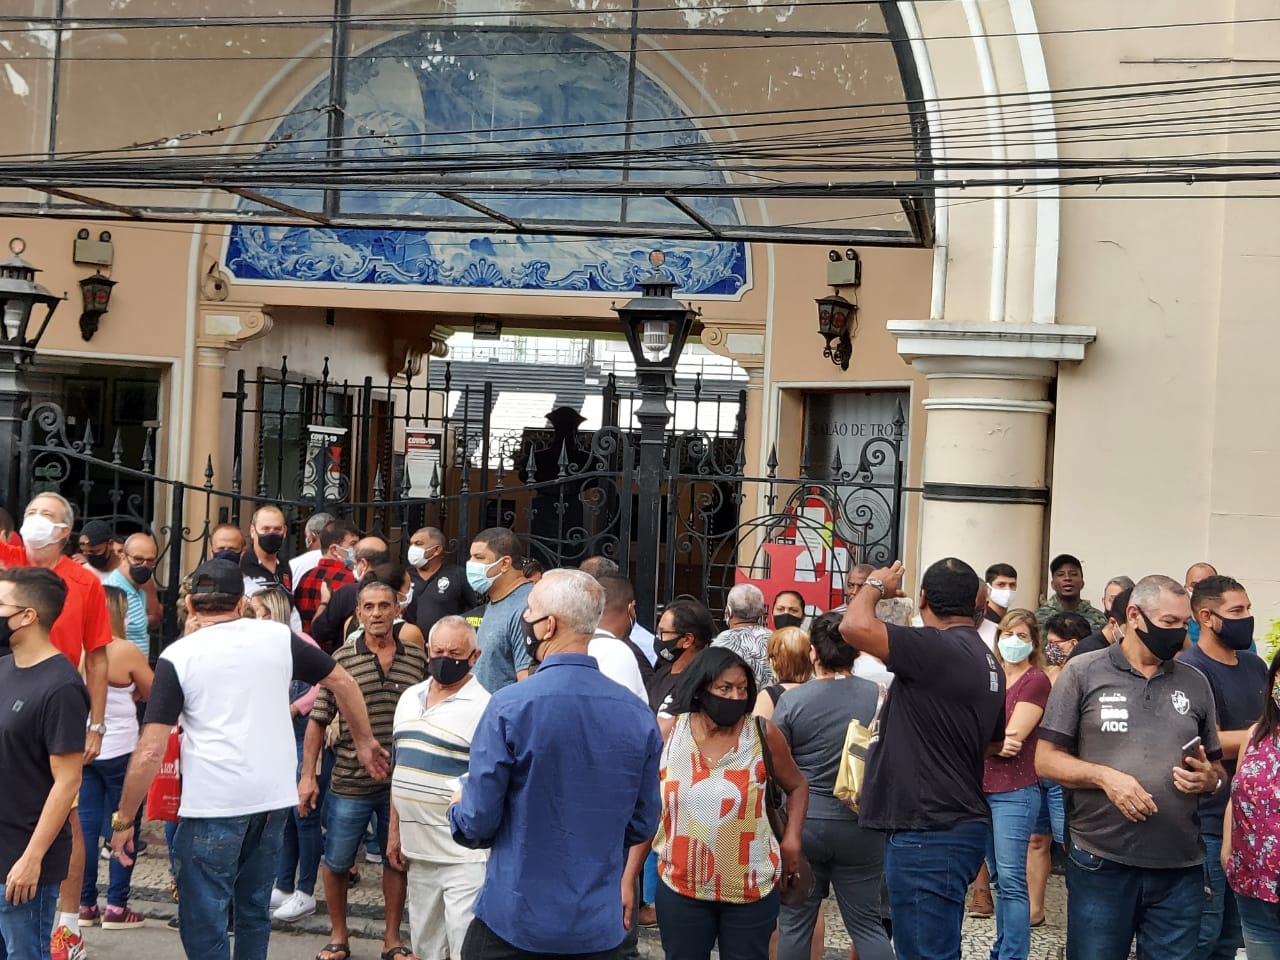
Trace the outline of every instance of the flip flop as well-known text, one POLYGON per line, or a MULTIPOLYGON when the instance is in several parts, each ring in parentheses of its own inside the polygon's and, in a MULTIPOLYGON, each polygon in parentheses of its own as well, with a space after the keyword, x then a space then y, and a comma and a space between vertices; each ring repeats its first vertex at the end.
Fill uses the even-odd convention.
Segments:
POLYGON ((402 945, 398 945, 381 954, 381 960, 393 960, 397 957, 414 957, 412 950, 402 945))
POLYGON ((327 960, 320 955, 324 954, 330 954, 328 960, 348 960, 351 954, 349 944, 344 942, 332 942, 325 945, 317 954, 315 960, 327 960))

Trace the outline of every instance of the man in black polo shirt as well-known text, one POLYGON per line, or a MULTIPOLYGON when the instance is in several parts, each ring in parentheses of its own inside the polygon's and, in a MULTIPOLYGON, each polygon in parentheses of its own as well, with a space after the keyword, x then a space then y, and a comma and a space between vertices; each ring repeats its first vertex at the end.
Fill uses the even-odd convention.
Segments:
POLYGON ((240 564, 245 583, 245 595, 251 597, 262 590, 276 584, 283 586, 287 592, 292 590, 291 568, 279 557, 287 530, 287 523, 283 511, 275 505, 263 505, 254 512, 251 522, 251 548, 244 553, 240 564))
POLYGON ((1221 791, 1225 781, 1211 685, 1199 671, 1174 659, 1184 645, 1191 606, 1184 587, 1172 578, 1157 575, 1144 578, 1134 588, 1126 614, 1125 638, 1107 649, 1079 657, 1067 664, 1052 690, 1041 725, 1036 757, 1037 773, 1066 787, 1067 818, 1070 828, 1067 874, 1068 896, 1067 960, 1126 960, 1136 934, 1140 956, 1172 960, 1191 960, 1195 955, 1205 901, 1204 847, 1196 814, 1199 795, 1221 791), (1184 753, 1184 746, 1198 737, 1201 743, 1184 753))
POLYGON ((416 622, 424 637, 429 636, 432 627, 445 616, 462 615, 480 604, 480 599, 470 587, 464 568, 457 564, 447 564, 444 559, 445 537, 438 528, 424 526, 412 535, 407 553, 416 604, 417 616, 416 622))
POLYGON ((961 560, 949 558, 934 563, 922 577, 919 605, 923 629, 884 624, 874 616, 879 599, 900 596, 903 564, 873 571, 849 603, 840 626, 841 635, 852 646, 883 661, 895 677, 880 715, 878 737, 870 747, 859 818, 862 827, 887 831, 884 869, 894 926, 894 944, 899 960, 959 956, 966 886, 979 871, 990 833, 990 814, 983 791, 984 757, 1004 743, 1004 675, 974 626, 984 594, 977 573, 961 560))
POLYGON ((1231 577, 1214 575, 1199 579, 1192 592, 1191 605, 1194 618, 1200 623, 1200 641, 1177 658, 1203 672, 1213 692, 1227 782, 1214 794, 1201 798, 1199 806, 1200 829, 1206 846, 1206 870, 1211 897, 1205 904, 1198 943, 1200 960, 1231 960, 1244 942, 1234 893, 1228 885, 1220 863, 1225 809, 1230 793, 1230 782, 1250 727, 1261 717, 1267 698, 1267 664, 1249 649, 1255 632, 1250 599, 1244 587, 1231 577))

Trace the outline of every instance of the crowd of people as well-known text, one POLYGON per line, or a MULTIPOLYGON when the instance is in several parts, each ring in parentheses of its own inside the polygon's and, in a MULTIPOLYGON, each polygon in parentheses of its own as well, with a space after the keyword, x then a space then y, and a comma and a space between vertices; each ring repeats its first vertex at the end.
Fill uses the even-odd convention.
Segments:
POLYGON ((1084 597, 1083 564, 1066 554, 1051 561, 1051 597, 1036 609, 1016 607, 1017 570, 997 562, 981 577, 961 559, 945 558, 925 569, 911 603, 902 598, 903 565, 849 570, 844 605, 822 612, 788 589, 769 599, 751 582, 729 590, 721 619, 693 597, 671 598, 648 631, 639 622, 631 580, 606 556, 549 571, 529 562, 512 530, 490 527, 465 545, 466 564, 449 564, 440 530, 417 530, 399 558, 386 540, 319 513, 305 523, 305 552, 286 562, 287 520, 280 508, 260 506, 245 533, 229 524, 211 530, 207 555, 178 590, 184 635, 149 659, 158 606, 155 540, 85 524, 73 541, 74 510, 57 494, 34 497, 13 540, 0 549, 0 757, 13 785, 0 811, 0 864, 7 876, 0 916, 0 958, 82 960, 84 925, 120 931, 146 922, 128 903, 143 818, 164 818, 184 954, 196 960, 263 960, 273 923, 293 923, 325 906, 329 932, 316 960, 349 960, 348 892, 355 870, 380 867, 384 960, 639 956, 638 928, 656 924, 666 960, 806 960, 824 953, 824 900, 833 895, 857 960, 959 958, 963 917, 993 917, 991 960, 1027 960, 1055 856, 1065 863, 1069 959, 1151 958, 1280 957, 1280 662, 1257 657, 1249 595, 1239 582, 1199 563, 1183 579, 1113 577, 1094 608, 1084 597), (98 848, 108 842, 106 903, 98 895, 98 848))

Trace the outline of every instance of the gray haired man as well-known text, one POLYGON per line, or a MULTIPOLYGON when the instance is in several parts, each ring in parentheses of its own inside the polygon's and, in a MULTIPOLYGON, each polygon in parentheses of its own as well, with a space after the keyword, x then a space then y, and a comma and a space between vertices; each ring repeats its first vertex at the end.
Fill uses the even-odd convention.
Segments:
POLYGON ((758 688, 762 690, 774 682, 768 654, 768 641, 773 632, 762 624, 767 608, 763 593, 752 584, 738 584, 730 590, 726 602, 725 617, 727 629, 715 637, 711 645, 728 648, 743 658, 752 669, 758 688))

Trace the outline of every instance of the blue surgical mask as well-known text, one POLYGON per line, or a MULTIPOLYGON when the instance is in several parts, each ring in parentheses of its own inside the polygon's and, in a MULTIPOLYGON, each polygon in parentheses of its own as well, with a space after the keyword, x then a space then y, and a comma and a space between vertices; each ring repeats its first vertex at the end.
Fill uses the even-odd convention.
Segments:
POLYGON ((501 563, 502 557, 490 564, 486 564, 482 561, 469 560, 466 565, 466 573, 469 584, 477 594, 487 594, 498 576, 489 576, 489 570, 501 563))
POLYGON ((1033 645, 1030 641, 1013 634, 1003 634, 997 641, 1000 654, 1006 663, 1013 664, 1018 664, 1026 660, 1032 652, 1033 645))
POLYGON ((353 569, 356 561, 354 546, 347 548, 342 561, 348 570, 353 569))

